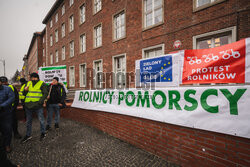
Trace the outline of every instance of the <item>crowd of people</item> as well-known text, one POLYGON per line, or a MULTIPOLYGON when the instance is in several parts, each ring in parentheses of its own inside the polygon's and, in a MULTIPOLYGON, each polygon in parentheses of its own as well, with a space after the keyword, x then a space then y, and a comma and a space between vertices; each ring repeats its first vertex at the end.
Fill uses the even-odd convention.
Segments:
POLYGON ((54 125, 55 129, 59 129, 60 113, 60 108, 65 108, 66 89, 64 85, 59 82, 59 77, 54 77, 50 85, 45 84, 44 82, 39 79, 39 75, 36 73, 32 73, 28 82, 23 78, 20 79, 21 87, 19 93, 15 86, 8 84, 8 79, 4 76, 0 77, 0 132, 1 130, 0 139, 0 147, 0 164, 4 164, 5 167, 12 166, 16 166, 11 163, 7 158, 6 153, 10 153, 12 151, 11 147, 12 133, 15 139, 22 139, 20 143, 25 143, 32 139, 32 123, 33 113, 36 113, 40 123, 40 138, 41 142, 46 136, 46 133, 52 128, 51 126, 53 118, 53 112, 55 115, 54 125), (26 133, 23 138, 18 131, 17 106, 19 105, 19 101, 23 108, 25 115, 26 129, 26 133), (44 108, 48 109, 47 110, 47 121, 45 124, 44 112, 44 108))

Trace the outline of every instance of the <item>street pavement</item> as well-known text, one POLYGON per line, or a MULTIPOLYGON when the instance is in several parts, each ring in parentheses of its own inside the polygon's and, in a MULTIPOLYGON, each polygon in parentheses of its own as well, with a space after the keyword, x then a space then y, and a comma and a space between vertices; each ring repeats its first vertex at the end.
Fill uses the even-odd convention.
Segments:
MULTIPOLYGON (((168 162, 156 156, 145 151, 113 137, 99 130, 71 120, 61 119, 59 130, 55 130, 54 127, 48 132, 46 138, 42 141, 40 141, 40 125, 38 119, 33 119, 32 135, 32 139, 26 143, 21 144, 20 140, 14 139, 12 141, 12 147, 13 151, 8 155, 9 159, 15 164, 19 164, 23 167, 96 167, 111 167, 115 166, 142 167, 146 166, 149 167, 153 166, 158 167, 162 166, 167 167, 176 167, 176 165, 168 163, 168 162)), ((25 135, 25 123, 19 122, 19 130, 22 135, 25 135)))

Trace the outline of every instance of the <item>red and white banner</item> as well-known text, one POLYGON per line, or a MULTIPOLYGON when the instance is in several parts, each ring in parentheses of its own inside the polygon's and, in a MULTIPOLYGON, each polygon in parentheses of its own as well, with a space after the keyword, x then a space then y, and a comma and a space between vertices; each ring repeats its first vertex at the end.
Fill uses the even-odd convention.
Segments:
POLYGON ((237 42, 210 49, 186 50, 183 58, 181 59, 183 63, 181 80, 182 84, 209 83, 250 83, 250 38, 246 38, 237 42))

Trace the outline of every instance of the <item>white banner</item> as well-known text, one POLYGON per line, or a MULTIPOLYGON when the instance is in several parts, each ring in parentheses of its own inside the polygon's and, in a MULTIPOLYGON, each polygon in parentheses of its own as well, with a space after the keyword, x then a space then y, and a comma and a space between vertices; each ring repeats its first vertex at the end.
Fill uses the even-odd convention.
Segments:
POLYGON ((191 87, 169 88, 164 88, 156 90, 141 90, 137 89, 127 90, 88 90, 76 91, 74 100, 72 107, 108 112, 127 115, 173 124, 194 128, 206 130, 233 135, 250 138, 250 114, 249 110, 250 94, 250 86, 219 86, 217 87, 191 87))

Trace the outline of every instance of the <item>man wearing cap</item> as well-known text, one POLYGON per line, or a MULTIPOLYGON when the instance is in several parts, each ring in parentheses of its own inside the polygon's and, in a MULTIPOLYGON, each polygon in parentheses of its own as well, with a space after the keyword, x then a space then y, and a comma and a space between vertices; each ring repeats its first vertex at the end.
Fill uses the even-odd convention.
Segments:
POLYGON ((0 77, 0 129, 4 139, 3 138, 3 143, 6 152, 10 152, 11 150, 10 146, 12 135, 12 115, 11 106, 15 98, 14 92, 12 91, 10 87, 3 85, 2 79, 4 78, 0 77))
POLYGON ((43 104, 48 95, 47 87, 45 83, 44 82, 39 80, 39 75, 36 73, 31 73, 30 76, 31 81, 29 81, 26 85, 24 89, 23 95, 25 95, 25 99, 24 101, 25 105, 26 117, 27 121, 26 122, 26 135, 22 140, 23 143, 26 142, 32 138, 31 136, 32 128, 32 113, 37 113, 38 118, 40 122, 40 129, 41 133, 40 140, 44 140, 43 139, 45 136, 45 124, 43 112, 43 104))
POLYGON ((7 77, 3 76, 2 78, 1 76, 2 84, 10 87, 14 93, 15 95, 15 99, 13 103, 12 104, 12 127, 14 135, 15 138, 17 139, 21 139, 21 136, 18 131, 18 122, 16 113, 17 111, 17 107, 19 103, 19 95, 17 90, 14 86, 9 84, 8 81, 7 77))
POLYGON ((46 130, 52 129, 51 128, 51 124, 53 116, 53 111, 55 114, 55 129, 58 129, 59 127, 60 112, 60 108, 65 107, 65 102, 66 95, 65 90, 63 85, 58 82, 59 80, 59 78, 58 77, 54 77, 51 84, 49 88, 49 92, 47 104, 47 112, 48 110, 47 119, 47 123, 46 130))

